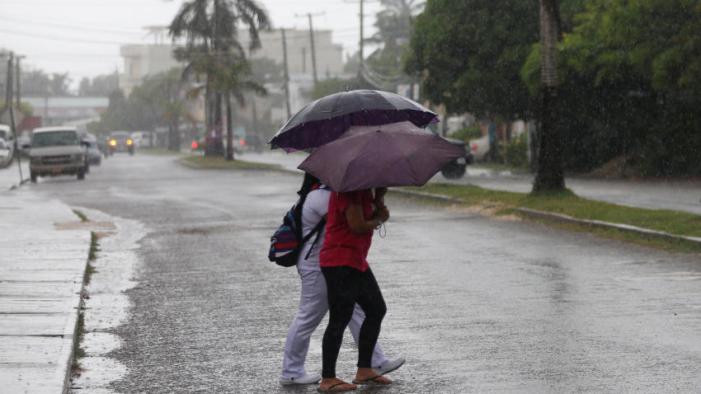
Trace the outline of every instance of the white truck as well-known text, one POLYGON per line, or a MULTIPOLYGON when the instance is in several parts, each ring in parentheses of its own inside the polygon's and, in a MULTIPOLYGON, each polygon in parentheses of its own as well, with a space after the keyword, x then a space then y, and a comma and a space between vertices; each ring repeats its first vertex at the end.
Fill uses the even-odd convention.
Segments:
POLYGON ((47 127, 45 128, 38 128, 33 131, 30 147, 30 177, 32 182, 36 182, 39 176, 76 175, 79 180, 83 180, 88 170, 86 148, 82 143, 75 127, 47 127))

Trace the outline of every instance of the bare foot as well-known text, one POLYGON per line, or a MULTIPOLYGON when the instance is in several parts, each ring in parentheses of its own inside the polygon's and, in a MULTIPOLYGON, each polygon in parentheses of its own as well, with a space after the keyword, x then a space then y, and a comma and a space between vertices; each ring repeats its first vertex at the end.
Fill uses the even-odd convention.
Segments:
POLYGON ((343 392, 356 390, 357 386, 354 384, 348 383, 340 379, 336 378, 323 378, 320 383, 318 390, 320 392, 343 392))

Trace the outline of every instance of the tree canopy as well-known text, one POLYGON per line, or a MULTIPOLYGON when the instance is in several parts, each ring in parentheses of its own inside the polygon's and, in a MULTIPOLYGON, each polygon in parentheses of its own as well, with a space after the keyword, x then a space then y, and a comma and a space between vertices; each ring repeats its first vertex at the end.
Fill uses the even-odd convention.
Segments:
MULTIPOLYGON (((636 173, 652 175, 701 175, 701 161, 697 159, 701 146, 701 6, 700 0, 560 0, 560 24, 562 35, 558 50, 558 100, 562 110, 557 120, 563 136, 565 168, 571 171, 589 171, 613 160, 619 160, 636 173)), ((538 2, 509 0, 494 2, 483 0, 429 0, 423 13, 417 17, 404 70, 421 78, 423 97, 437 104, 445 104, 449 112, 470 112, 478 116, 495 114, 507 119, 536 117, 533 109, 540 90, 540 47, 538 43, 538 2)))
POLYGON ((533 43, 538 41, 538 3, 533 1, 506 0, 497 2, 485 0, 468 0, 457 2, 449 0, 435 0, 427 2, 424 12, 417 17, 405 69, 409 74, 422 76, 423 96, 436 104, 445 104, 449 112, 472 112, 478 115, 497 114, 509 119, 524 117, 532 111, 532 104, 528 91, 520 76, 520 71, 533 43))

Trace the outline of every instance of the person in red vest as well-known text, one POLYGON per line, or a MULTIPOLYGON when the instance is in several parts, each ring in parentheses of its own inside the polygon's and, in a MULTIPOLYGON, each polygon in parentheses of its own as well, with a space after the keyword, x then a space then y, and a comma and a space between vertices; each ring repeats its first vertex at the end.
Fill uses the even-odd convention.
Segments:
POLYGON ((338 392, 355 390, 358 384, 388 385, 393 381, 372 369, 371 358, 380 332, 382 320, 386 312, 386 306, 380 289, 367 261, 367 257, 373 234, 390 216, 389 211, 384 203, 385 187, 380 189, 331 194, 329 203, 325 238, 320 254, 320 266, 327 283, 327 294, 330 314, 328 325, 323 336, 322 349, 322 378, 319 388, 320 392, 338 392), (361 307, 365 314, 365 319, 360 329, 358 341, 358 369, 352 384, 337 378, 335 369, 344 331, 350 320, 356 303, 361 307))

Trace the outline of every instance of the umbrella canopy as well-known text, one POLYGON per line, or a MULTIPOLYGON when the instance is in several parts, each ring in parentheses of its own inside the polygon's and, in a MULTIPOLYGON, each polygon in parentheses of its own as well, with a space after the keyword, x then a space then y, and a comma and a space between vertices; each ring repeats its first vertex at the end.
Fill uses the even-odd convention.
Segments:
POLYGON ((381 125, 404 121, 409 121, 419 127, 424 127, 437 119, 437 115, 414 101, 394 93, 374 90, 355 90, 329 95, 310 103, 294 115, 288 121, 269 142, 272 149, 281 148, 287 151, 302 150, 318 147, 336 139, 348 130, 351 126, 366 125, 381 125))
POLYGON ((451 161, 465 155, 464 148, 453 144, 430 132, 418 128, 408 121, 403 123, 371 127, 352 127, 342 137, 315 150, 298 168, 314 175, 336 192, 344 192, 378 187, 423 185, 444 166, 451 161))

